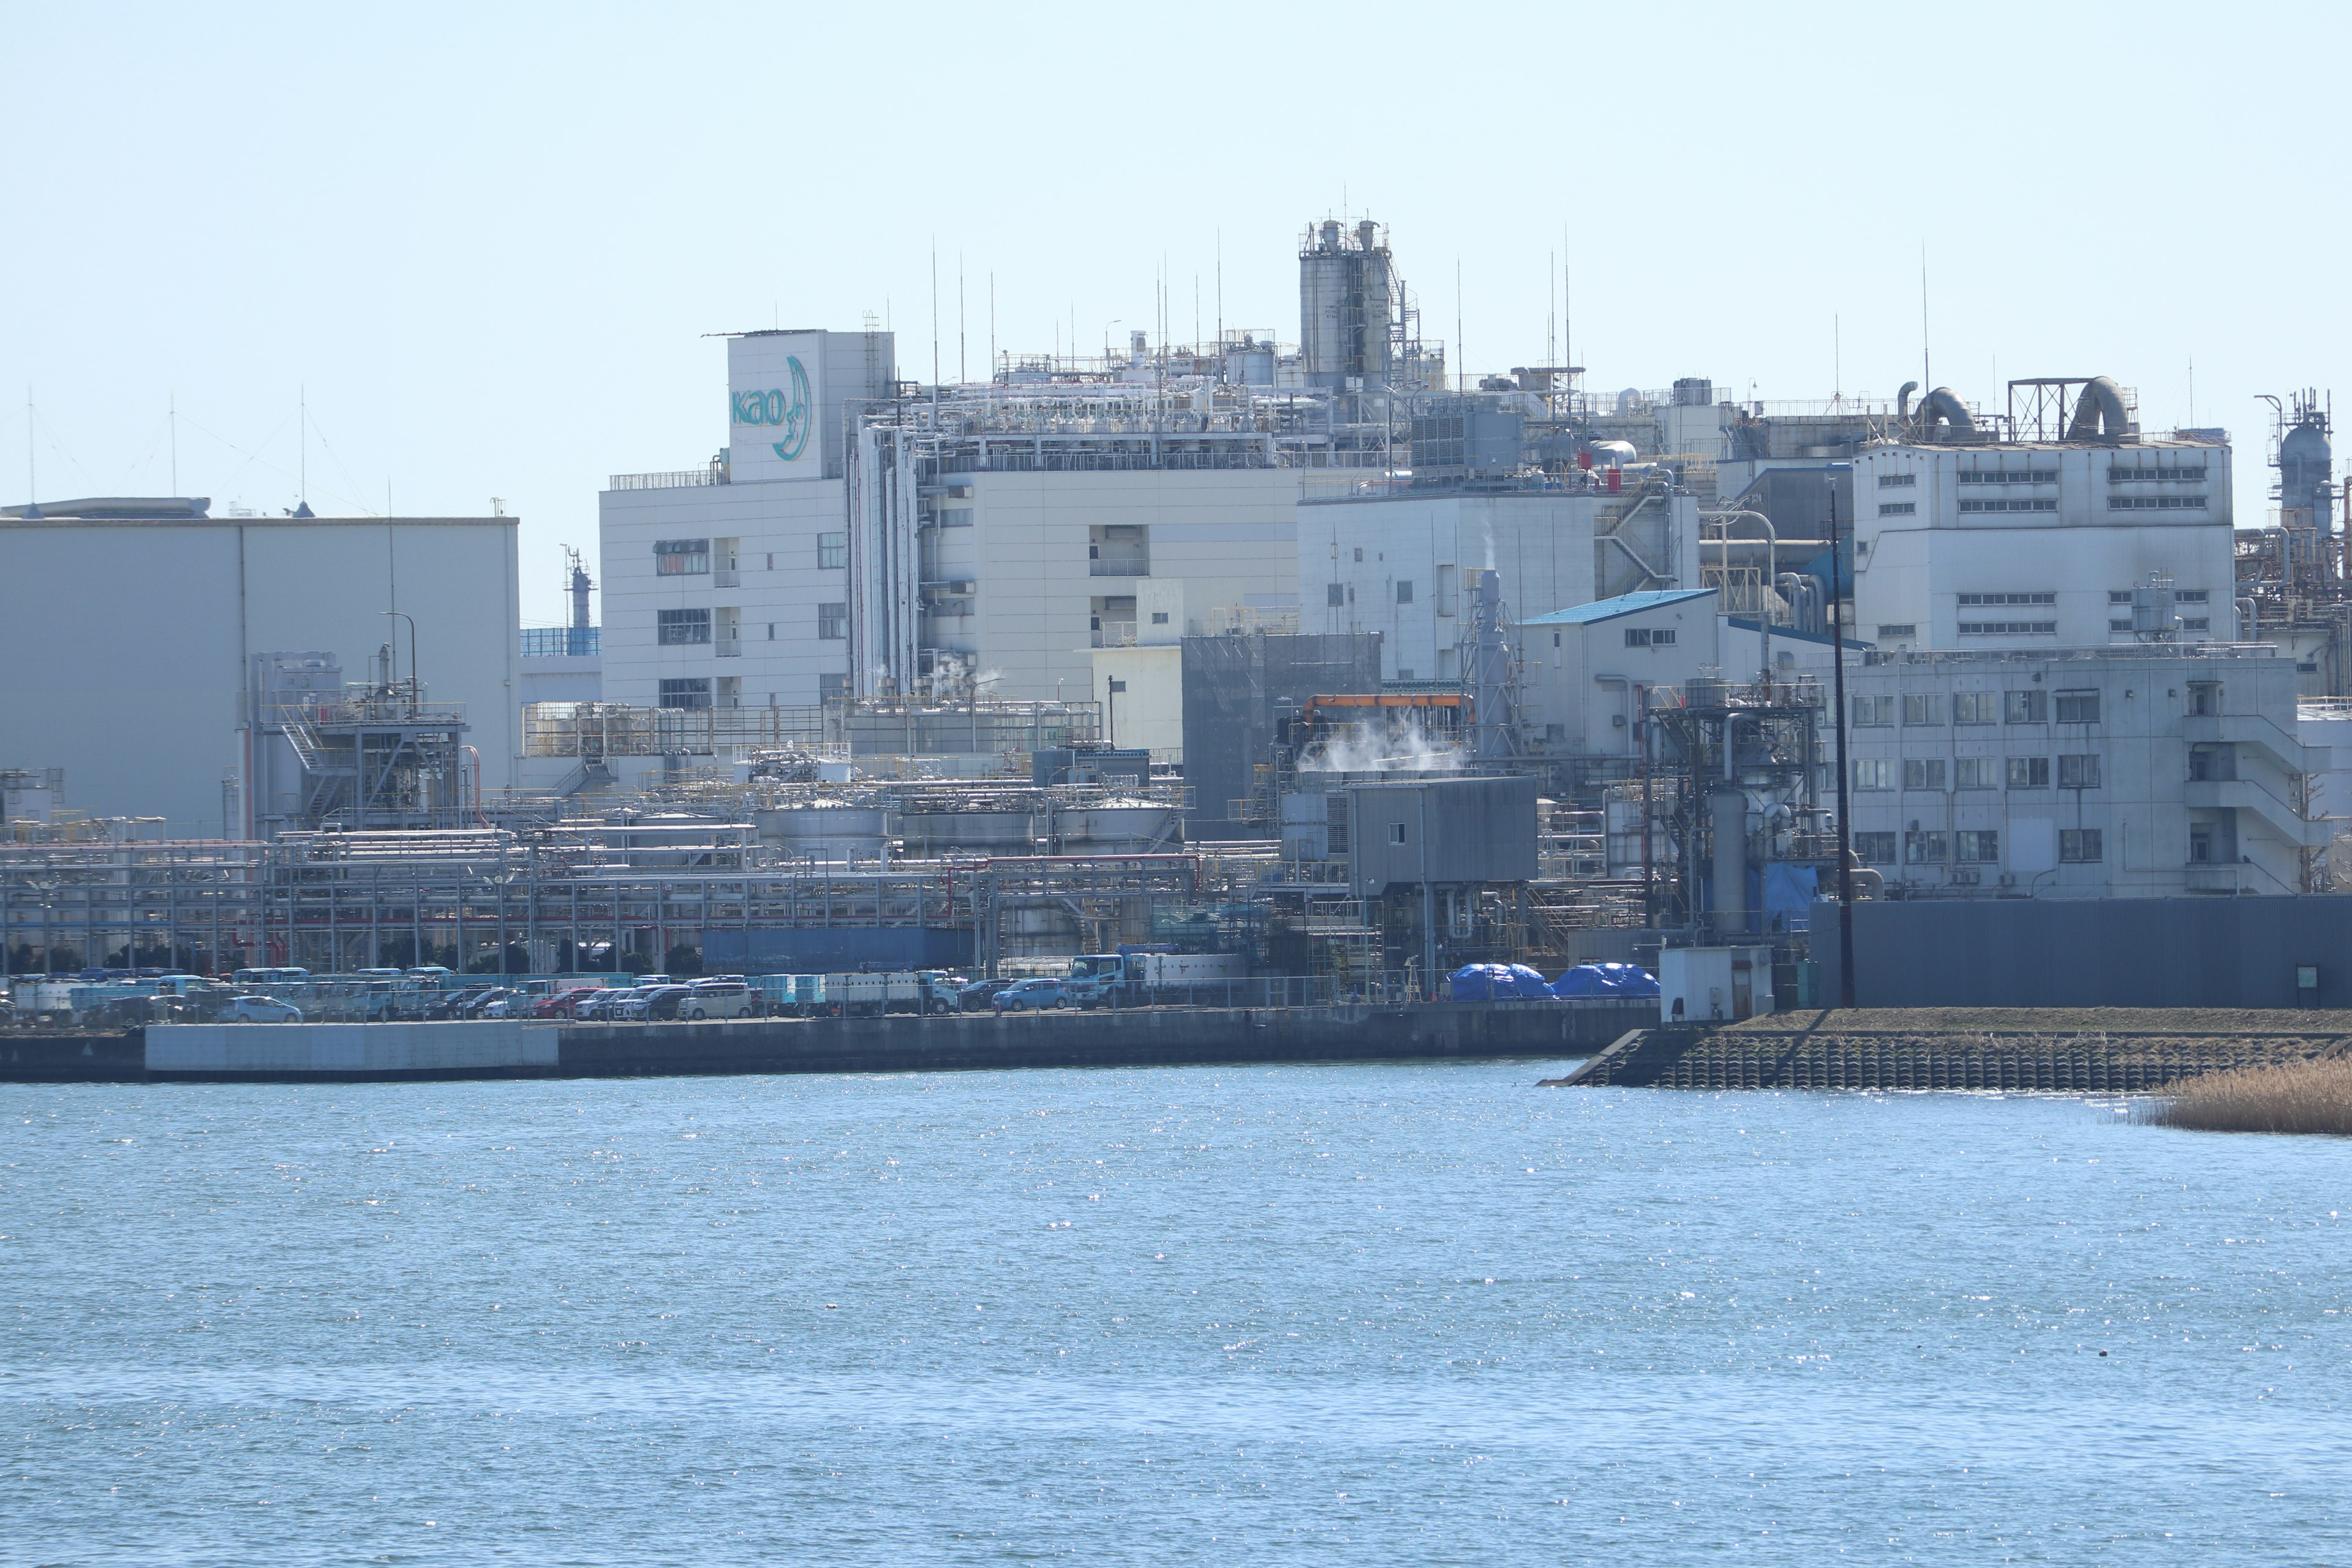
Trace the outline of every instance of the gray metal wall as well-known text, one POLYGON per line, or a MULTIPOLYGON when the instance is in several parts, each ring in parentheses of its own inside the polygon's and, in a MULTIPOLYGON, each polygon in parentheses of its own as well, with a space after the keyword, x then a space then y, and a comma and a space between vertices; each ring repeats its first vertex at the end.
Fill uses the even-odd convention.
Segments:
POLYGON ((1379 634, 1281 635, 1250 634, 1184 637, 1181 647, 1182 714, 1185 780, 1192 801, 1185 834, 1192 841, 1276 835, 1274 824, 1247 827, 1231 819, 1231 802, 1250 795, 1255 765, 1266 760, 1273 739, 1276 704, 1297 704, 1317 694, 1378 693, 1381 680, 1379 634))
MULTIPOLYGON (((2283 1008, 2298 1006, 2297 966, 2318 968, 2318 1005, 2352 1008, 2352 896, 2070 900, 1862 900, 1855 905, 1856 1003, 1863 1006, 2154 1006, 2283 1008)), ((1839 907, 1824 901, 1812 906, 1811 950, 1822 965, 1823 996, 1839 995, 1839 907)))
POLYGON ((1443 884, 1531 880, 1537 874, 1536 780, 1528 775, 1349 785, 1349 845, 1351 886, 1359 896, 1376 896, 1390 885, 1443 884))

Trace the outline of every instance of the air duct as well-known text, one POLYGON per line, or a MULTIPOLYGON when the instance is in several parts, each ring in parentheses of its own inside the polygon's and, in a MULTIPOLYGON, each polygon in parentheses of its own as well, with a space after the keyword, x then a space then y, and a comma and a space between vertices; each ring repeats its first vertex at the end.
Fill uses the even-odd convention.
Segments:
POLYGON ((2137 426, 2127 422, 2121 388, 2110 377, 2099 376, 2085 382, 2066 437, 2070 441, 2121 440, 2137 434, 2137 426))
POLYGON ((1927 394, 1918 405, 1917 420, 1925 429, 1931 431, 1938 425, 1948 425, 1956 436, 1972 436, 1978 433, 1973 416, 1949 387, 1938 387, 1927 394))

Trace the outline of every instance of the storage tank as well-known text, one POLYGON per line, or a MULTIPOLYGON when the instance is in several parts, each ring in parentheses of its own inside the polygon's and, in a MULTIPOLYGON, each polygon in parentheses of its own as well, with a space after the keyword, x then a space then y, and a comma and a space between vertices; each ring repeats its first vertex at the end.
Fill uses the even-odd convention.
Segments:
POLYGON ((816 802, 810 805, 754 810, 754 826, 762 843, 786 853, 823 860, 871 859, 886 858, 888 839, 887 816, 883 808, 841 802, 816 802))
POLYGON ((1112 803, 1067 812, 1060 816, 1061 837, 1066 852, 1119 853, 1135 852, 1164 843, 1172 834, 1175 815, 1171 807, 1146 803, 1112 803))
POLYGON ((908 851, 937 855, 952 850, 1024 856, 1034 851, 1035 834, 1034 820, 1026 810, 932 811, 908 813, 900 817, 899 835, 908 851))
POLYGON ((1367 389, 1386 383, 1391 375, 1390 331, 1392 320, 1393 272, 1391 258, 1377 225, 1366 219, 1348 232, 1336 221, 1328 219, 1307 230, 1300 250, 1300 365, 1309 386, 1341 391, 1350 378, 1360 378, 1367 389))
POLYGON ((2333 531, 2332 454, 2326 416, 2305 398, 2297 398, 2297 420, 2284 435, 2279 449, 2280 499, 2283 523, 2287 527, 2315 527, 2324 534, 2333 531))

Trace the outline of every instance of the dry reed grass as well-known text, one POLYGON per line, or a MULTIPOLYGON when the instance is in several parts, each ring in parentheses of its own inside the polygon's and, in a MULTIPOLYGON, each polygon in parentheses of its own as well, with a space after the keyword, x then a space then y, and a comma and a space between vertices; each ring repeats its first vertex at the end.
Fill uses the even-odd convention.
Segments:
POLYGON ((2338 1057, 2224 1071, 2188 1079, 2176 1085, 2170 1098, 2152 1107, 2147 1120, 2164 1125, 2210 1131, 2352 1134, 2352 1059, 2338 1057))

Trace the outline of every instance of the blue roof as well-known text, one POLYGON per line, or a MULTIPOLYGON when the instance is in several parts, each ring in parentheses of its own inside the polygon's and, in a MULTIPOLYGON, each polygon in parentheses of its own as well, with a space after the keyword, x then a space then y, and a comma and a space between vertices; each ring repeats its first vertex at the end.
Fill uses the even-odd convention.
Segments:
POLYGON ((1524 626, 1538 626, 1591 624, 1665 605, 1714 595, 1716 590, 1708 588, 1635 592, 1563 609, 1517 623, 1524 626))
MULTIPOLYGON (((1798 640, 1826 647, 1831 646, 1832 638, 1827 633, 1807 631, 1775 624, 1770 634, 1777 640, 1798 640)), ((1755 617, 1725 616, 1725 624, 1731 628, 1751 633, 1760 633, 1760 624, 1755 617)), ((1846 648, 1865 650, 1874 648, 1875 643, 1847 636, 1842 644, 1846 648)))

